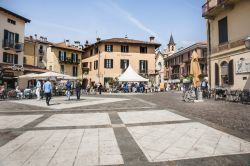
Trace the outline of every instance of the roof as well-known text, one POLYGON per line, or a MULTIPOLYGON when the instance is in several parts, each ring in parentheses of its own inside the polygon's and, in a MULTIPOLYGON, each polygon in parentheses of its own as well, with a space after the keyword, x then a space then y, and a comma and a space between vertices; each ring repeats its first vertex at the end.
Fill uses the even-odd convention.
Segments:
POLYGON ((30 23, 30 20, 13 12, 6 9, 2 7, 0 7, 0 11, 2 11, 9 14, 14 16, 25 21, 25 23, 30 23))
POLYGON ((207 48, 207 43, 205 42, 200 42, 196 43, 179 51, 175 53, 174 53, 170 56, 165 59, 172 59, 172 58, 185 53, 191 50, 193 50, 197 48, 207 48))
POLYGON ((172 33, 170 37, 169 44, 167 45, 175 45, 175 43, 172 35, 172 33))
POLYGON ((61 43, 52 44, 51 47, 54 47, 63 49, 74 50, 74 51, 83 52, 83 50, 78 48, 73 45, 71 45, 67 46, 65 42, 61 42, 61 43))
POLYGON ((24 40, 30 42, 36 42, 46 44, 54 44, 52 42, 46 41, 41 40, 28 37, 25 37, 24 40))
POLYGON ((149 45, 153 45, 157 47, 157 48, 161 46, 161 44, 153 42, 149 42, 138 40, 131 39, 125 38, 113 38, 109 39, 101 40, 97 42, 86 47, 87 48, 88 48, 96 44, 103 43, 114 43, 129 44, 136 44, 149 45))

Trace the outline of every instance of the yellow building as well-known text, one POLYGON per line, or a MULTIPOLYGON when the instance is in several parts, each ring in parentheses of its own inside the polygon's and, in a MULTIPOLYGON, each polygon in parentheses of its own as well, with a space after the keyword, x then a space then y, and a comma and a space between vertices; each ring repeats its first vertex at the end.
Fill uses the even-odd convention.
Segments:
POLYGON ((80 42, 76 41, 74 45, 70 45, 69 41, 67 39, 65 42, 54 44, 48 47, 47 52, 47 68, 48 70, 64 74, 76 77, 78 77, 78 79, 82 79, 81 59, 83 52, 82 45, 81 47, 80 42))
POLYGON ((209 44, 208 48, 209 54, 208 60, 209 64, 209 82, 212 88, 220 86, 224 87, 228 87, 232 89, 245 89, 247 85, 247 81, 250 79, 249 75, 250 71, 250 51, 246 48, 245 44, 245 40, 250 34, 250 0, 208 0, 203 6, 203 15, 207 20, 208 44, 209 44))
POLYGON ((116 38, 101 40, 98 37, 96 43, 90 45, 86 44, 84 50, 84 54, 82 62, 84 82, 85 86, 89 83, 97 83, 101 82, 103 84, 117 77, 122 74, 129 65, 139 74, 145 77, 148 77, 155 74, 155 49, 161 46, 159 44, 154 42, 154 37, 150 37, 150 42, 129 39, 125 37, 126 38, 116 38))
POLYGON ((30 22, 30 20, 4 8, 0 7, 0 85, 5 84, 7 89, 8 88, 14 88, 17 83, 17 77, 23 74, 24 70, 25 70, 23 66, 23 46, 24 40, 25 24, 30 22))
POLYGON ((24 53, 23 64, 25 65, 29 65, 40 68, 46 68, 47 64, 47 48, 53 43, 48 42, 46 37, 43 37, 37 38, 37 35, 33 36, 25 37, 24 44, 24 53))

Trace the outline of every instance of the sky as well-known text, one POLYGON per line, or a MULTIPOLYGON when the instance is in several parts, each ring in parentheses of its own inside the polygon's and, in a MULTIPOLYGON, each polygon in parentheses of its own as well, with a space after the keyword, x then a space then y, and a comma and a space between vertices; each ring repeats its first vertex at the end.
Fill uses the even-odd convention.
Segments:
POLYGON ((83 45, 87 39, 91 43, 96 42, 96 37, 100 37, 101 39, 116 38, 123 38, 126 34, 130 39, 134 39, 148 41, 150 36, 156 36, 155 40, 162 45, 161 49, 165 48, 172 33, 177 47, 177 48, 186 47, 194 43, 199 42, 206 41, 206 25, 205 20, 202 16, 202 10, 201 8, 204 2, 200 0, 0 0, 0 6, 12 11, 31 20, 31 23, 26 24, 25 35, 28 36, 36 34, 39 36, 47 37, 50 42, 61 42, 68 39, 72 43, 75 41, 80 41, 83 45))

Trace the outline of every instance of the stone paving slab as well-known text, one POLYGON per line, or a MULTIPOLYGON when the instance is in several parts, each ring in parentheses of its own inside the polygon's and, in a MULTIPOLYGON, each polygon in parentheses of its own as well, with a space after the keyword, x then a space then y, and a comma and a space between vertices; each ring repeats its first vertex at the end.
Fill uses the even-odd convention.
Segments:
POLYGON ((170 161, 174 160, 178 160, 216 156, 230 155, 250 153, 250 143, 244 140, 212 128, 197 122, 192 123, 186 123, 172 124, 162 125, 146 126, 128 127, 128 129, 131 134, 150 162, 170 161))
POLYGON ((35 99, 23 100, 14 100, 9 102, 13 103, 22 104, 33 106, 37 106, 51 109, 55 109, 59 110, 60 109, 64 109, 80 107, 93 105, 110 103, 124 101, 128 100, 130 99, 120 98, 110 98, 92 97, 82 97, 81 100, 76 100, 76 97, 72 97, 71 100, 68 100, 64 97, 55 97, 54 99, 53 97, 50 103, 50 106, 47 106, 45 100, 39 100, 39 101, 35 99))
POLYGON ((44 115, 14 115, 12 116, 0 116, 0 129, 13 128, 19 128, 43 116, 44 115))
POLYGON ((189 120, 189 119, 171 112, 166 110, 151 110, 147 111, 140 111, 122 112, 117 112, 124 124, 144 123, 153 122, 161 122, 174 121, 178 121, 189 120))
POLYGON ((124 163, 115 137, 113 129, 109 128, 102 129, 101 127, 96 129, 84 129, 62 130, 29 131, 16 138, 0 148, 0 165, 8 166, 35 165, 56 165, 60 166, 65 165, 74 165, 78 166, 89 165, 119 165, 124 163))
POLYGON ((82 114, 57 114, 53 115, 47 119, 36 126, 37 127, 52 127, 69 126, 79 126, 104 125, 111 125, 111 121, 110 121, 108 113, 86 113, 82 114))

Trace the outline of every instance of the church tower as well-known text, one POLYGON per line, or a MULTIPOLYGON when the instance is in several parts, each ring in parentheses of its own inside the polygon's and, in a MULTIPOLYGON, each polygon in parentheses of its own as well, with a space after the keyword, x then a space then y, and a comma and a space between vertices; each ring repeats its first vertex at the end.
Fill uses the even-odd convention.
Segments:
POLYGON ((174 41, 172 34, 171 34, 168 46, 168 50, 169 54, 172 54, 176 52, 176 43, 174 41))

